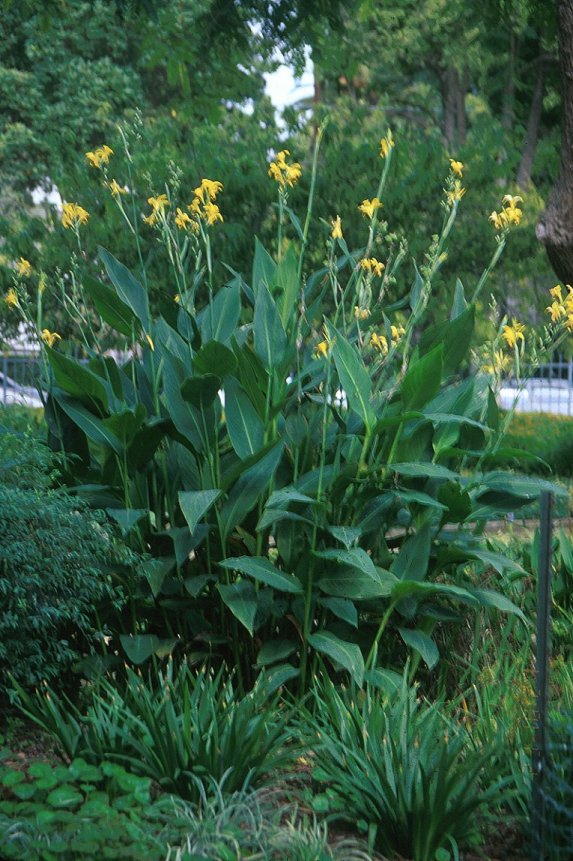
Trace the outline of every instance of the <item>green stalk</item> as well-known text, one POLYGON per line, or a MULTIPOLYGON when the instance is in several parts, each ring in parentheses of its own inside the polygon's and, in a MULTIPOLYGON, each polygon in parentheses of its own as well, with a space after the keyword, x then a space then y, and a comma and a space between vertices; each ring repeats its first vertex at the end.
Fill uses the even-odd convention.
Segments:
POLYGON ((319 128, 317 134, 314 148, 311 172, 311 182, 303 231, 302 245, 299 260, 297 273, 299 282, 301 278, 304 256, 306 250, 308 235, 312 213, 316 183, 318 156, 321 142, 325 127, 324 122, 319 128))
POLYGON ((371 668, 374 657, 377 653, 379 643, 396 604, 395 600, 391 602, 389 606, 382 618, 371 648, 365 663, 365 670, 369 670, 371 668))

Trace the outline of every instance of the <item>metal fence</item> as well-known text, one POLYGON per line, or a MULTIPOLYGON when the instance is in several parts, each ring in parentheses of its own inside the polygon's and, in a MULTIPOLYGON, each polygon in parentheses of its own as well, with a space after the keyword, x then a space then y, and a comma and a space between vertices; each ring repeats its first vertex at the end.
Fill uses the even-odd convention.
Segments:
POLYGON ((573 360, 556 357, 551 361, 540 366, 522 388, 518 388, 514 380, 508 380, 503 383, 499 393, 499 405, 509 410, 516 401, 516 412, 543 412, 573 416, 573 360))
POLYGON ((40 358, 38 354, 12 354, 0 355, 0 404, 19 404, 37 407, 42 405, 37 390, 41 370, 40 358))

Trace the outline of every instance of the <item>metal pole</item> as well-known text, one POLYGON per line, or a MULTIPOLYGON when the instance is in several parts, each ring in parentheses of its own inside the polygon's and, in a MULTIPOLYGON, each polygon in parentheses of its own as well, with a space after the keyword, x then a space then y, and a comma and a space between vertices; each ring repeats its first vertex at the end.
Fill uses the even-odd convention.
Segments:
POLYGON ((547 717, 550 643, 551 609, 552 532, 553 510, 553 494, 544 491, 541 495, 540 522, 540 534, 537 613, 536 628, 535 731, 532 758, 533 773, 532 778, 532 808, 531 815, 533 836, 532 843, 532 861, 545 861, 545 800, 544 787, 547 762, 547 717))

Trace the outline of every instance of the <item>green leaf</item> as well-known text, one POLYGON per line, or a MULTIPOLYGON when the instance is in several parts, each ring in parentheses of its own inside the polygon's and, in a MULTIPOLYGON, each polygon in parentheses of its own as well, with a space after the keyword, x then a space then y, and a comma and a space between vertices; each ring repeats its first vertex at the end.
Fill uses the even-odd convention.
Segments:
POLYGON ((332 548, 322 551, 316 551, 314 555, 319 558, 327 560, 332 560, 340 564, 352 566, 358 569, 373 579, 377 579, 377 570, 375 565, 371 558, 363 548, 356 547, 348 550, 344 550, 337 548, 332 548))
POLYGON ((262 644, 258 653, 256 662, 258 666, 266 666, 283 660, 288 657, 296 651, 297 645, 295 642, 288 640, 271 640, 262 644))
POLYGON ((403 405, 405 410, 416 410, 428 403, 439 390, 443 371, 444 355, 444 344, 439 344, 436 348, 422 357, 413 359, 402 383, 401 390, 403 405))
POLYGON ((480 486, 479 490, 480 496, 486 491, 495 491, 522 498, 529 499, 538 498, 542 491, 547 491, 558 496, 568 497, 568 489, 546 480, 529 476, 522 476, 502 471, 495 471, 483 475, 479 482, 480 486))
POLYGON ((280 462, 283 451, 283 443, 278 443, 267 454, 243 472, 229 492, 228 498, 220 511, 220 523, 223 542, 227 539, 234 528, 242 521, 255 505, 261 495, 268 487, 280 462))
MULTIPOLYGON (((260 676, 258 683, 264 691, 267 698, 273 695, 277 690, 288 682, 298 677, 301 671, 288 663, 273 667, 260 676)), ((233 853, 233 859, 236 857, 233 853)))
POLYGON ((263 557, 254 557, 245 556, 228 558, 219 563, 224 568, 238 571, 266 584, 279 591, 296 594, 303 593, 302 585, 298 579, 292 575, 288 575, 278 569, 267 559, 263 557))
POLYGON ((54 789, 47 795, 46 800, 47 804, 58 808, 73 809, 79 806, 84 801, 83 796, 74 786, 65 784, 54 789))
POLYGON ((318 604, 329 610, 336 616, 356 628, 358 627, 358 613, 355 604, 350 600, 346 598, 334 597, 318 597, 318 604))
POLYGON ((142 519, 147 518, 149 513, 147 509, 132 509, 106 508, 106 513, 114 520, 118 523, 124 537, 128 535, 131 531, 142 519))
POLYGON ((396 493, 397 497, 407 503, 413 503, 428 507, 432 507, 441 510, 446 510, 446 506, 433 497, 421 491, 399 489, 396 493))
POLYGON ((360 415, 366 428, 373 428, 375 421, 375 414, 370 404, 371 388, 371 379, 362 359, 356 348, 350 344, 342 334, 328 323, 332 348, 332 353, 342 388, 346 393, 349 407, 360 415))
POLYGON ((91 440, 99 444, 107 445, 119 455, 122 451, 122 446, 120 441, 117 437, 103 422, 103 421, 95 416, 80 403, 72 398, 62 394, 56 394, 55 397, 60 406, 69 417, 86 435, 91 440))
POLYGON ((405 580, 397 582, 392 589, 391 596, 394 601, 398 601, 411 596, 423 598, 431 598, 439 595, 462 601, 475 606, 478 602, 473 593, 461 587, 449 584, 422 582, 411 580, 405 580))
POLYGON ((188 378, 182 384, 180 389, 182 397, 193 406, 199 409, 204 409, 212 404, 216 398, 222 385, 221 379, 217 376, 210 374, 205 374, 207 375, 188 378))
POLYGON ((163 557, 159 558, 144 559, 139 565, 138 570, 146 579, 151 589, 153 596, 157 597, 161 591, 161 588, 166 576, 171 572, 175 565, 176 561, 174 557, 163 557))
POLYGON ((419 463, 413 462, 395 463, 388 464, 388 468, 395 472, 405 476, 422 477, 429 479, 459 479, 458 474, 447 468, 441 465, 428 462, 423 462, 419 463))
POLYGON ((439 651, 434 641, 428 635, 421 631, 402 628, 397 628, 405 644, 412 648, 419 653, 429 669, 433 668, 439 660, 439 651))
POLYGON ((438 345, 443 345, 443 370, 445 374, 450 374, 456 371, 470 349, 475 323, 475 306, 471 305, 452 320, 447 320, 427 330, 422 337, 419 349, 423 356, 438 345))
POLYGON ((422 581, 426 575, 429 563, 431 543, 431 533, 429 524, 425 524, 413 535, 408 538, 402 545, 398 555, 391 565, 391 571, 398 580, 411 580, 422 581))
POLYGON ((317 583, 318 588, 328 595, 355 600, 367 600, 389 596, 396 581, 395 577, 391 573, 378 568, 376 570, 376 577, 369 576, 358 569, 348 566, 333 566, 332 570, 320 578, 317 583))
POLYGON ((364 662, 362 653, 358 645, 345 641, 328 631, 323 631, 309 636, 308 641, 312 648, 325 655, 337 665, 344 667, 349 673, 358 686, 362 687, 364 676, 364 662))
POLYGON ((292 487, 286 487, 272 493, 266 505, 267 508, 280 509, 287 506, 291 503, 302 503, 315 505, 317 500, 303 493, 292 487))
POLYGON ((255 237, 255 248, 252 278, 252 287, 255 297, 257 297, 261 285, 270 287, 274 280, 277 266, 274 260, 268 253, 258 238, 259 237, 255 237))
POLYGON ((400 690, 403 684, 403 677, 394 671, 383 668, 375 668, 365 673, 365 681, 369 684, 391 695, 400 690))
POLYGON ((360 527, 338 526, 328 526, 328 532, 338 541, 344 545, 349 550, 359 539, 362 533, 360 527))
POLYGON ((298 276, 297 259, 293 244, 291 244, 277 266, 274 281, 279 289, 276 299, 277 306, 283 325, 286 329, 289 319, 295 311, 298 303, 300 286, 298 276))
POLYGON ((222 495, 222 491, 218 489, 198 491, 179 491, 178 494, 179 505, 191 532, 194 533, 199 523, 212 506, 222 495))
POLYGON ((227 347, 215 340, 211 340, 202 346, 200 350, 196 353, 193 359, 193 364, 194 372, 199 375, 215 375, 222 378, 229 374, 233 374, 237 367, 237 360, 233 352, 227 347))
POLYGON ((457 482, 450 481, 440 486, 438 493, 439 500, 447 506, 447 521, 454 523, 460 523, 467 519, 472 514, 472 502, 469 493, 457 482))
POLYGON ((264 425, 248 396, 237 380, 232 377, 226 380, 224 387, 225 399, 225 415, 228 433, 235 451, 242 460, 259 451, 264 442, 264 425))
POLYGON ((127 656, 131 662, 137 665, 141 664, 148 660, 160 645, 160 640, 156 635, 150 634, 143 634, 139 635, 120 635, 120 642, 127 656))
POLYGON ((467 302, 465 298, 465 294, 463 285, 459 278, 456 281, 454 293, 454 298, 450 315, 450 319, 453 320, 460 316, 464 312, 467 307, 467 302))
POLYGON ((471 592, 477 599, 482 606, 493 607, 503 612, 517 615, 522 621, 527 622, 526 618, 520 608, 504 595, 494 590, 480 589, 472 589, 471 592))
POLYGON ((77 361, 45 345, 45 350, 56 381, 59 387, 69 394, 79 398, 91 398, 100 402, 105 409, 109 409, 109 401, 106 386, 99 376, 95 374, 77 361))
POLYGON ((254 632, 253 628, 257 607, 257 594, 252 583, 245 581, 228 585, 218 584, 217 589, 223 601, 237 619, 242 623, 252 636, 254 632))
POLYGON ((99 245, 98 251, 109 278, 116 290, 119 297, 136 315, 146 332, 150 329, 150 319, 147 293, 130 271, 112 255, 99 245))
POLYGON ((90 276, 83 276, 82 282, 96 309, 104 321, 119 333, 129 337, 138 332, 139 324, 137 318, 128 305, 121 300, 114 290, 90 276))
POLYGON ((203 343, 213 339, 225 343, 230 340, 237 327, 240 316, 240 279, 234 279, 230 285, 219 290, 206 308, 197 317, 203 343))
POLYGON ((284 359, 287 343, 286 335, 275 303, 266 287, 262 284, 257 294, 256 300, 253 326, 255 351, 267 370, 279 367, 284 359))

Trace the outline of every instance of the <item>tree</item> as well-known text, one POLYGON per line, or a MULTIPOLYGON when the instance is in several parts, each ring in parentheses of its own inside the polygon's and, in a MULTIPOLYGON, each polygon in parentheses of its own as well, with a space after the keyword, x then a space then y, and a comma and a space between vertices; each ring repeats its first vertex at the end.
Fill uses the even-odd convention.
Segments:
POLYGON ((558 277, 565 283, 573 283, 573 0, 560 0, 558 7, 558 33, 562 94, 562 112, 563 118, 562 129, 561 158, 559 174, 545 210, 537 226, 536 235, 546 248, 549 259, 558 277))

